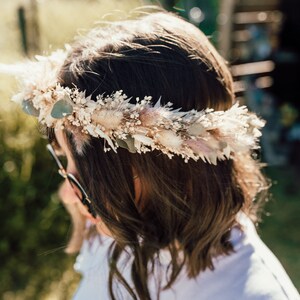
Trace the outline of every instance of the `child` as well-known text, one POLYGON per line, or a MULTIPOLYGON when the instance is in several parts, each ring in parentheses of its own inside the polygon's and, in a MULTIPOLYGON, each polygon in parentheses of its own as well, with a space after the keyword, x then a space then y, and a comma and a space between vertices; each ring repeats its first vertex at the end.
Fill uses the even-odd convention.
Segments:
POLYGON ((258 148, 257 141, 264 122, 235 102, 231 76, 224 61, 203 34, 195 27, 175 15, 164 12, 156 12, 131 20, 115 22, 93 30, 64 51, 58 51, 31 64, 29 72, 24 76, 24 89, 14 97, 28 114, 37 116, 40 123, 46 127, 50 142, 48 148, 58 165, 59 173, 66 179, 58 192, 74 220, 74 232, 66 252, 81 252, 74 267, 84 275, 74 299, 198 299, 204 300, 277 299, 299 299, 298 293, 278 261, 257 235, 253 222, 257 222, 257 211, 267 189, 266 181, 260 172, 260 164, 252 158, 252 151, 258 148), (64 167, 57 155, 65 155, 69 164, 64 167))

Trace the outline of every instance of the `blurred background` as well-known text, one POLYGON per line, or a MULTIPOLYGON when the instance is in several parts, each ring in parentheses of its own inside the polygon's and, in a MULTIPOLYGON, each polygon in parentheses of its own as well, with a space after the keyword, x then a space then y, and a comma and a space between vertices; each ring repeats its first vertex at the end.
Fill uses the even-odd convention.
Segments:
POLYGON ((73 37, 92 27, 97 21, 121 19, 126 18, 126 13, 142 5, 159 5, 182 16, 203 30, 221 53, 228 61, 235 79, 236 96, 241 103, 245 103, 254 111, 268 121, 262 140, 262 161, 266 162, 265 172, 272 180, 271 195, 266 204, 259 228, 259 234, 280 260, 298 289, 300 289, 300 236, 299 232, 300 198, 299 178, 300 172, 300 91, 299 87, 300 51, 300 5, 298 0, 183 0, 179 1, 103 0, 0 0, 0 96, 1 101, 0 118, 0 223, 0 297, 5 300, 18 299, 70 299, 80 278, 72 269, 75 257, 66 255, 63 251, 70 235, 70 219, 59 201, 55 192, 60 182, 52 161, 45 149, 46 141, 41 138, 35 121, 25 116, 9 100, 17 86, 13 78, 1 72, 9 70, 8 65, 29 58, 38 53, 48 53, 72 41, 73 37))

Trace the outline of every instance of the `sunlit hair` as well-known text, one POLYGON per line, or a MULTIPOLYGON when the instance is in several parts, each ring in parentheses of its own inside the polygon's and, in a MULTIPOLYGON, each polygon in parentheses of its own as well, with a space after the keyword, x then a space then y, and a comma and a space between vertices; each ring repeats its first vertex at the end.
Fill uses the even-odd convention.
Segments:
MULTIPOLYGON (((115 240, 111 249, 109 287, 111 298, 115 299, 113 288, 114 279, 122 283, 134 299, 151 299, 147 283, 149 275, 149 266, 154 266, 154 261, 160 249, 168 249, 171 255, 169 270, 168 285, 160 288, 169 288, 175 280, 184 266, 189 277, 195 277, 207 268, 213 269, 212 257, 222 254, 230 254, 233 250, 229 240, 230 230, 236 223, 236 215, 242 210, 255 221, 259 197, 266 188, 266 182, 260 172, 260 165, 253 160, 250 153, 240 156, 234 154, 234 159, 218 162, 217 166, 211 165, 200 160, 196 162, 191 160, 186 164, 178 155, 171 159, 157 151, 141 154, 133 154, 124 149, 118 149, 118 153, 103 151, 103 140, 99 138, 91 138, 81 154, 76 152, 76 133, 66 132, 65 136, 74 158, 81 182, 92 200, 99 216, 111 232, 115 240), (130 249, 133 256, 131 271, 133 288, 126 282, 118 268, 117 262, 125 249, 130 249), (141 193, 138 200, 135 194, 133 172, 138 176, 141 184, 141 193)), ((194 109, 201 110, 208 107, 218 110, 225 110, 231 107, 234 102, 232 78, 224 61, 201 31, 192 25, 172 14, 164 12, 160 12, 142 16, 138 19, 111 23, 105 27, 97 28, 74 43, 73 50, 65 62, 60 74, 60 81, 63 86, 71 87, 75 86, 94 98, 100 94, 109 94, 119 90, 135 98, 150 95, 155 99, 161 98, 162 105, 170 100, 176 107, 186 111, 194 109)), ((69 252, 80 249, 81 242, 71 240, 69 252)))

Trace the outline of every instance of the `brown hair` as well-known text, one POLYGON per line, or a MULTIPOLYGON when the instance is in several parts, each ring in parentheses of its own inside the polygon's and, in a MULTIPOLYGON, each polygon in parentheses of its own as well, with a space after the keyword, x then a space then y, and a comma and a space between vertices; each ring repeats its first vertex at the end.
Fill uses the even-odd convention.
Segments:
MULTIPOLYGON (((217 166, 191 160, 187 164, 178 156, 171 159, 156 150, 145 154, 133 154, 124 149, 119 148, 117 153, 103 151, 103 139, 91 138, 81 154, 76 152, 74 133, 67 132, 66 136, 82 183, 90 197, 97 212, 116 240, 110 252, 110 271, 109 284, 111 298, 116 299, 112 288, 114 279, 122 283, 134 299, 151 299, 147 283, 149 275, 149 266, 154 265, 154 261, 160 249, 168 249, 171 255, 168 283, 164 288, 169 288, 175 280, 184 265, 190 277, 194 277, 207 268, 213 269, 212 257, 221 254, 228 254, 233 250, 229 240, 230 229, 236 224, 236 215, 241 210, 255 219, 256 209, 253 201, 262 190, 266 189, 266 182, 261 174, 258 163, 253 160, 250 153, 243 156, 235 155, 233 160, 219 161, 217 166), (130 249, 133 256, 131 271, 133 287, 124 279, 118 268, 118 260, 125 249, 130 249), (136 199, 133 178, 133 170, 139 177, 142 192, 139 199, 136 199)), ((172 102, 175 108, 180 108, 185 111, 193 109, 201 110, 208 107, 223 110, 230 108, 234 101, 232 78, 224 61, 201 31, 175 15, 163 11, 143 16, 137 19, 113 23, 107 26, 95 29, 75 43, 72 51, 66 61, 60 75, 61 84, 71 87, 76 86, 94 99, 98 94, 108 94, 120 90, 132 98, 151 95, 156 102, 160 97, 162 103, 172 102)))

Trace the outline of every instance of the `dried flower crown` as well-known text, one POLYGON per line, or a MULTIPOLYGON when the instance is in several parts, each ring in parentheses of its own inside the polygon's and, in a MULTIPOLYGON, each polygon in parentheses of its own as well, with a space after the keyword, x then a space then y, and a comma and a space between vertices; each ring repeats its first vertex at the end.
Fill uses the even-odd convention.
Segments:
MULTIPOLYGON (((53 53, 47 57, 39 57, 28 65, 27 71, 22 74, 22 80, 23 86, 22 91, 13 97, 13 101, 22 105, 24 111, 29 114, 38 117, 39 122, 55 129, 65 128, 81 135, 83 140, 90 136, 102 138, 106 141, 104 151, 112 150, 117 151, 118 147, 126 148, 131 152, 143 153, 154 150, 158 150, 172 158, 174 154, 181 156, 186 162, 190 159, 196 160, 201 159, 205 162, 217 164, 217 160, 231 159, 231 153, 246 152, 252 149, 258 148, 258 138, 261 134, 260 130, 264 125, 264 121, 260 119, 253 113, 249 113, 246 107, 236 104, 226 111, 215 111, 211 108, 200 111, 192 110, 185 112, 172 108, 172 102, 162 106, 159 99, 153 106, 151 96, 147 96, 142 99, 136 98, 136 104, 121 91, 117 91, 110 95, 98 95, 95 101, 74 86, 74 88, 63 87, 58 82, 58 74, 68 52, 60 50, 53 53)), ((85 141, 83 141, 77 149, 80 152, 85 141)))

